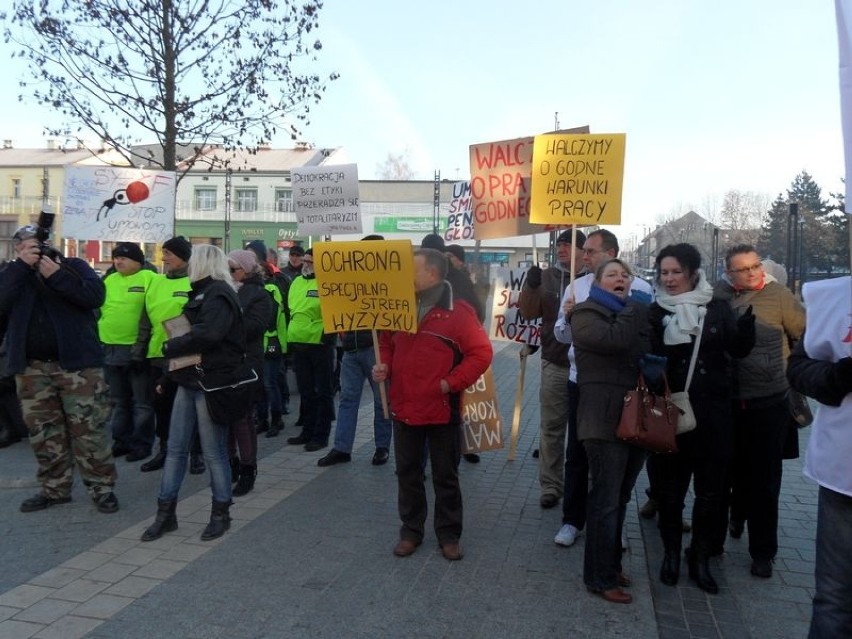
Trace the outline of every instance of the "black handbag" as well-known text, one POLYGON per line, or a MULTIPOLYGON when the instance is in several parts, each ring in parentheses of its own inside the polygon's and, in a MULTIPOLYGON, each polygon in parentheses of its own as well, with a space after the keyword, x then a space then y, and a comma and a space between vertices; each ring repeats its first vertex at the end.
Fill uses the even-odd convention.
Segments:
POLYGON ((259 377, 254 369, 249 369, 248 375, 233 383, 226 383, 218 386, 210 379, 203 377, 198 381, 199 388, 203 391, 208 411, 213 422, 223 426, 229 426, 247 415, 251 405, 251 385, 258 381, 259 377))

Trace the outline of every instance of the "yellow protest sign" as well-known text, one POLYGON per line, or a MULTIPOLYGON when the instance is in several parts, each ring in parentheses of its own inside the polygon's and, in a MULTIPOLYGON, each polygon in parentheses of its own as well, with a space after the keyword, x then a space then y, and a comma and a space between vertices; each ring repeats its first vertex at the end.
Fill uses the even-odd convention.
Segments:
POLYGON ((546 134, 535 137, 533 152, 530 221, 534 223, 566 225, 571 224, 589 225, 620 224, 625 148, 625 134, 546 134))
POLYGON ((407 240, 381 241, 321 242, 314 245, 314 264, 325 333, 371 329, 415 332, 417 327, 416 308, 414 294, 414 273, 412 244, 407 240))

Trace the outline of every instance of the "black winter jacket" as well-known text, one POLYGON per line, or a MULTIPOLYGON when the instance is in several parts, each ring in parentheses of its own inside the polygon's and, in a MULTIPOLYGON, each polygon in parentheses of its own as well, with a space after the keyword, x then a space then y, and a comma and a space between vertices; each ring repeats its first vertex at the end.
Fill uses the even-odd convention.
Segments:
POLYGON ((202 358, 200 366, 183 368, 170 372, 170 377, 180 385, 198 389, 198 383, 203 377, 207 386, 218 386, 236 382, 245 379, 245 337, 239 301, 236 292, 228 283, 208 277, 192 283, 189 299, 183 310, 192 327, 187 334, 167 340, 163 347, 164 355, 169 358, 200 353, 202 358))

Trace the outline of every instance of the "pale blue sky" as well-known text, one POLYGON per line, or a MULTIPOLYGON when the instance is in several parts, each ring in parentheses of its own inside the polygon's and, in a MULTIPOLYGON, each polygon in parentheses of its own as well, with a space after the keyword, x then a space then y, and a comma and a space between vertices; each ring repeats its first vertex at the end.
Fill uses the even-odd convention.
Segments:
MULTIPOLYGON (((380 0, 326 0, 320 19, 321 67, 341 73, 313 112, 303 138, 320 146, 343 146, 363 178, 372 178, 388 153, 408 151, 418 178, 430 179, 437 168, 445 179, 467 179, 469 144, 533 135, 553 129, 555 111, 563 128, 589 123, 592 132, 625 132, 627 146, 622 222, 628 225, 651 224, 660 216, 693 208, 699 212, 729 189, 759 191, 775 198, 803 168, 813 174, 825 193, 840 190, 843 167, 837 72, 837 42, 833 2, 826 0, 652 0, 641 3, 627 0, 508 2, 501 0, 435 0, 427 4, 380 0)), ((2 138, 12 138, 17 146, 41 146, 40 110, 15 104, 17 74, 7 73, 1 78, 6 126, 2 138)), ((272 142, 275 146, 289 146, 289 138, 272 142)))

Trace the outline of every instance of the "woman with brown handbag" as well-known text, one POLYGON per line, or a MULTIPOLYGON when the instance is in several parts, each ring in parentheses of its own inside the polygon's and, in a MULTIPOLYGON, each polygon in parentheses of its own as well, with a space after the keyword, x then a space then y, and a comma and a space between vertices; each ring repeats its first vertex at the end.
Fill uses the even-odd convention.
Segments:
POLYGON ((640 356, 649 350, 647 308, 642 304, 628 299, 632 274, 628 266, 620 260, 614 259, 606 262, 597 269, 588 299, 574 307, 570 317, 570 326, 576 355, 577 377, 580 394, 578 409, 578 437, 587 452, 591 477, 591 487, 588 497, 584 567, 584 583, 590 591, 613 603, 632 603, 632 596, 621 589, 631 583, 621 568, 621 536, 627 504, 646 456, 645 450, 616 439, 615 433, 620 417, 625 392, 635 386, 638 377, 640 356))
POLYGON ((691 547, 686 550, 690 576, 703 591, 716 594, 719 588, 709 570, 708 557, 721 550, 714 547, 726 475, 733 453, 733 431, 731 409, 731 358, 745 357, 754 345, 754 317, 749 311, 738 320, 728 303, 713 298, 713 291, 701 268, 701 255, 693 245, 682 243, 663 247, 656 257, 657 294, 649 312, 653 353, 667 358, 667 377, 673 392, 687 391, 695 418, 694 430, 677 435, 678 453, 653 456, 649 461, 658 480, 655 485, 659 507, 659 528, 665 550, 659 578, 666 585, 676 585, 679 577, 684 501, 691 479, 695 482, 691 547))

